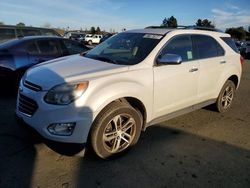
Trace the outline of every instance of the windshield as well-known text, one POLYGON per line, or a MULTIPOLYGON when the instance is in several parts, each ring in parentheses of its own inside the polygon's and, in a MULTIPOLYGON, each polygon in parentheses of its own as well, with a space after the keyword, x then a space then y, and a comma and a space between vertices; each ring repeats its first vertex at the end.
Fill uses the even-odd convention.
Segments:
POLYGON ((149 34, 141 33, 120 33, 108 39, 85 54, 84 56, 90 58, 100 60, 111 63, 123 65, 133 65, 138 63, 145 59, 147 56, 159 42, 162 37, 162 35, 149 34))

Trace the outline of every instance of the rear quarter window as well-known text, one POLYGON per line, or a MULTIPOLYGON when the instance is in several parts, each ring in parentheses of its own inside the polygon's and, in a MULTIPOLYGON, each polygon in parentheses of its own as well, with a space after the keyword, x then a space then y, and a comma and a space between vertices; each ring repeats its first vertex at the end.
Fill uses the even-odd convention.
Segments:
POLYGON ((239 53, 238 49, 234 41, 229 37, 221 37, 221 38, 230 48, 231 46, 231 50, 232 49, 237 53, 239 53))

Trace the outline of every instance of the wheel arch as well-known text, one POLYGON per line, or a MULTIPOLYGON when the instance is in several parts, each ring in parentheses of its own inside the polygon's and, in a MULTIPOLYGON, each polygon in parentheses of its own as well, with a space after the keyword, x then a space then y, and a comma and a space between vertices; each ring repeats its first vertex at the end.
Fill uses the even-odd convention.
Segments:
POLYGON ((231 80, 235 85, 236 88, 238 88, 239 83, 239 79, 237 75, 233 75, 231 76, 226 80, 231 80))
POLYGON ((105 109, 106 111, 106 107, 107 109, 111 103, 116 102, 126 103, 128 104, 141 113, 143 120, 142 129, 144 129, 146 124, 147 118, 147 111, 145 106, 141 100, 135 97, 129 96, 123 96, 125 97, 120 97, 116 99, 111 100, 104 105, 104 106, 96 115, 94 119, 96 119, 100 113, 101 114, 105 109))

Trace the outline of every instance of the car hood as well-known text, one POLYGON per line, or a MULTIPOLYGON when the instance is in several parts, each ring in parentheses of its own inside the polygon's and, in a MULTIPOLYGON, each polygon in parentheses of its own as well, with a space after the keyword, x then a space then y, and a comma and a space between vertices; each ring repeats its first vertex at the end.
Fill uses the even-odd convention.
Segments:
POLYGON ((49 90, 56 85, 61 84, 67 82, 74 82, 87 80, 93 78, 110 74, 119 73, 128 70, 128 66, 112 64, 97 60, 86 58, 78 54, 79 55, 74 55, 60 58, 53 60, 34 66, 27 71, 24 77, 24 79, 30 82, 40 86, 45 90, 49 90))

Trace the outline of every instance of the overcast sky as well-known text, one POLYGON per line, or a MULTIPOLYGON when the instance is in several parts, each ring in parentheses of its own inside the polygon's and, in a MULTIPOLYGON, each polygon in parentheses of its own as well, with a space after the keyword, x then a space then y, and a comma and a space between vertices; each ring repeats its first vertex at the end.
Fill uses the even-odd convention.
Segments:
POLYGON ((38 26, 42 26, 47 23, 51 24, 54 27, 77 29, 83 28, 81 29, 89 28, 92 26, 99 27, 108 31, 112 29, 119 31, 123 28, 129 29, 140 28, 151 25, 160 25, 164 17, 169 17, 173 15, 177 18, 179 25, 194 25, 198 18, 209 19, 215 23, 216 27, 220 29, 224 29, 230 27, 244 26, 245 27, 250 26, 250 0, 174 0, 150 0, 80 0, 0 0, 0 20, 6 24, 14 25, 19 22, 23 22, 27 25, 38 26))

